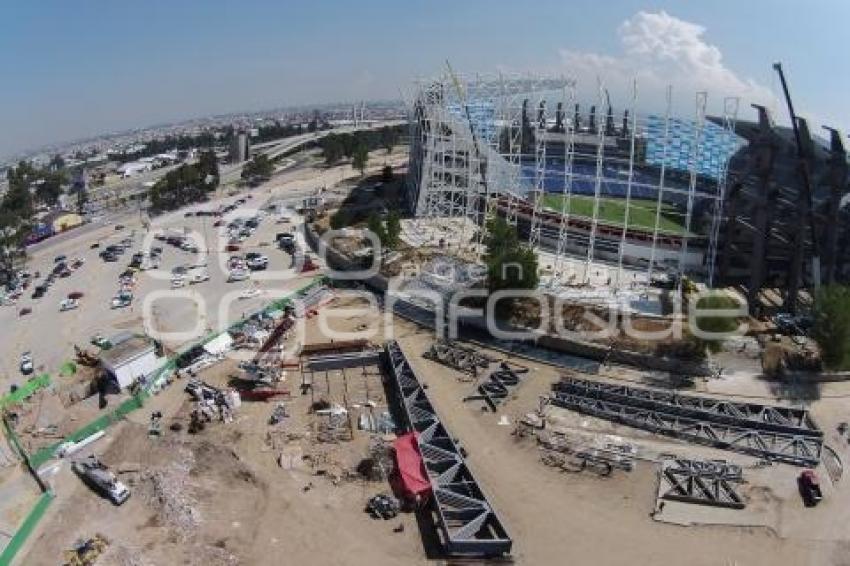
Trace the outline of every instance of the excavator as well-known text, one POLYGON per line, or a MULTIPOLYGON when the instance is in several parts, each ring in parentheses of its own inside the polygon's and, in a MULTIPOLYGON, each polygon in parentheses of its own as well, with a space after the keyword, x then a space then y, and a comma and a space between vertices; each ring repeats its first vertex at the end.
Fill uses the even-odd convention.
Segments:
POLYGON ((81 348, 75 344, 74 346, 76 361, 81 365, 89 367, 96 367, 99 363, 98 357, 93 354, 86 349, 81 348))

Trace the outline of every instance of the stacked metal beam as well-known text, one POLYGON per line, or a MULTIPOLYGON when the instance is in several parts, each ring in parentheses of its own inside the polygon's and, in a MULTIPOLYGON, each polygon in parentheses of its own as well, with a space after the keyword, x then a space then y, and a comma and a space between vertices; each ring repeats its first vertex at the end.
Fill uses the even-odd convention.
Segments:
POLYGON ((804 466, 815 466, 819 461, 822 448, 823 434, 805 410, 730 401, 654 390, 630 386, 602 383, 575 378, 566 378, 555 384, 549 401, 555 405, 616 422, 693 442, 748 454, 769 460, 804 466))
POLYGON ((446 551, 448 555, 490 557, 506 555, 511 551, 512 541, 498 516, 491 506, 472 473, 467 467, 459 449, 437 415, 418 378, 396 341, 388 341, 385 347, 385 363, 394 380, 409 430, 416 431, 419 447, 432 488, 433 498, 446 551))
POLYGON ((477 351, 473 349, 450 341, 438 340, 431 347, 423 356, 427 358, 457 370, 469 373, 473 375, 477 375, 479 369, 486 369, 493 360, 477 351))

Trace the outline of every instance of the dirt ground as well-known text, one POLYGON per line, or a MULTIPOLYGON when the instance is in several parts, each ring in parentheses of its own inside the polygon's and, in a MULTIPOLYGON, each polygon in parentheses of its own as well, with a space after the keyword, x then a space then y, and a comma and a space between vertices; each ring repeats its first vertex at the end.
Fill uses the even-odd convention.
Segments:
MULTIPOLYGON (((179 380, 146 403, 144 408, 108 430, 106 438, 89 447, 129 485, 133 496, 118 508, 83 486, 64 462, 49 479, 57 497, 17 564, 52 565, 79 539, 103 533, 112 543, 97 565, 246 564, 386 565, 440 563, 432 559, 433 532, 426 521, 406 512, 390 522, 371 519, 363 510, 370 496, 390 490, 387 481, 368 481, 352 473, 368 452, 372 435, 351 426, 352 442, 316 442, 323 420, 308 412, 317 390, 302 396, 300 372, 288 369, 282 388, 288 388, 292 397, 243 404, 230 423, 213 422, 197 435, 186 432, 191 404, 179 380), (154 410, 164 413, 161 437, 148 436, 148 419, 154 410), (270 426, 268 417, 281 401, 289 414, 280 425, 270 426)), ((533 410, 562 370, 520 359, 512 360, 531 368, 528 376, 496 413, 482 410, 482 403, 461 401, 474 387, 457 372, 421 357, 434 340, 431 333, 397 319, 386 329, 381 316, 353 310, 367 303, 341 297, 305 324, 305 335, 290 339, 305 344, 327 341, 327 329, 358 333, 377 344, 395 337, 427 385, 429 394, 446 426, 470 454, 467 461, 514 540, 513 557, 517 564, 617 564, 772 565, 850 565, 850 494, 845 480, 832 483, 825 471, 819 471, 828 497, 815 509, 805 509, 792 485, 799 469, 781 465, 749 475, 750 513, 718 519, 696 509, 671 507, 653 517, 658 483, 654 457, 664 452, 702 458, 723 458, 751 467, 754 459, 681 443, 561 410, 551 415, 553 424, 574 435, 610 435, 638 446, 643 458, 632 472, 617 472, 606 478, 590 473, 566 473, 544 465, 535 442, 513 435, 516 421, 533 410)), ((808 406, 842 461, 850 461, 847 439, 835 433, 837 424, 845 420, 850 384, 823 384, 803 396, 752 377, 752 372, 737 372, 723 378, 694 384, 699 392, 808 406)), ((379 411, 386 407, 376 375, 328 373, 322 393, 332 402, 348 404, 353 423, 369 399, 379 411)), ((595 378, 647 383, 659 376, 618 367, 603 367, 595 378)), ((202 378, 215 386, 226 386, 237 365, 230 359, 203 372, 202 378)), ((68 413, 67 428, 89 421, 92 407, 83 401, 68 413)), ((33 405, 31 420, 35 428, 55 421, 40 417, 60 410, 33 405)))

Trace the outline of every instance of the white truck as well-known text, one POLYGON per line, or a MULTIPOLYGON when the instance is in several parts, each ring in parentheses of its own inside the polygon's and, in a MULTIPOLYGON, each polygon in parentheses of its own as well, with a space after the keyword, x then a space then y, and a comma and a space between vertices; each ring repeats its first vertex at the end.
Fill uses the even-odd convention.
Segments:
POLYGON ((115 475, 103 464, 93 455, 86 458, 72 462, 72 469, 81 479, 85 483, 92 489, 109 499, 116 505, 120 505, 127 501, 130 496, 130 492, 126 485, 119 481, 115 475))

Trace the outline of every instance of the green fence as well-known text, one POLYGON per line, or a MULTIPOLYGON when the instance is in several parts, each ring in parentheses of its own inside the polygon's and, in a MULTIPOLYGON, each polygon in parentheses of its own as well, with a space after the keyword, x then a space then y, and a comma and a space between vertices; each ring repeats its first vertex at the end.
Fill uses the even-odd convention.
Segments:
POLYGON ((53 493, 48 491, 41 494, 38 500, 30 512, 16 531, 0 555, 0 566, 6 566, 12 563, 14 559, 36 527, 48 508, 54 497, 53 493))
POLYGON ((48 373, 44 373, 39 376, 29 380, 14 391, 0 398, 0 408, 7 406, 7 405, 17 403, 27 398, 40 389, 48 387, 51 383, 51 379, 48 373))

